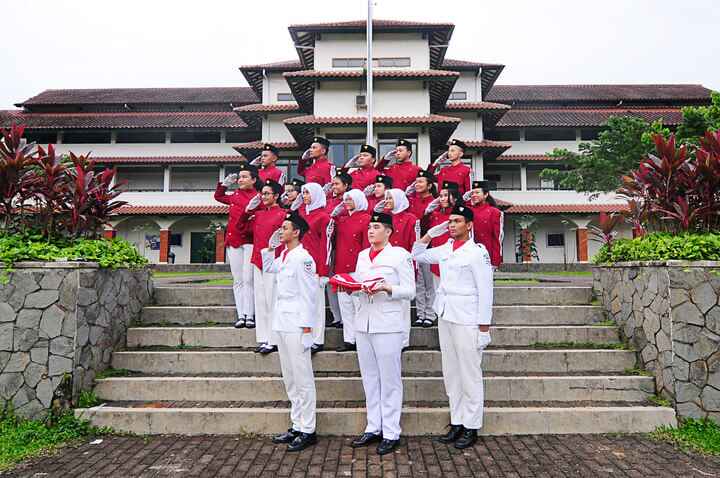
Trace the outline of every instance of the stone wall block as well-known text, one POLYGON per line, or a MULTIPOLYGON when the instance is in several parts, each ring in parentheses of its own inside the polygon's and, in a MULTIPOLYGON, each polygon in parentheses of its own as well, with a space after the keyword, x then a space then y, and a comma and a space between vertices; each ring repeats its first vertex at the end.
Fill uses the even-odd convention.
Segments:
POLYGON ((52 305, 42 313, 42 316, 40 326, 40 336, 48 338, 54 338, 61 335, 63 322, 65 315, 65 311, 56 305, 52 305))

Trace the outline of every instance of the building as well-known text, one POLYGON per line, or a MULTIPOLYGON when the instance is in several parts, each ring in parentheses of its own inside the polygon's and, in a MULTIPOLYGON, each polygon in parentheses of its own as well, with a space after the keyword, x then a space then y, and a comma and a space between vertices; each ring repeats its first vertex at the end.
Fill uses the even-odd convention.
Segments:
MULTIPOLYGON (((153 262, 204 262, 225 262, 223 231, 226 209, 211 197, 217 181, 237 168, 239 153, 253 159, 264 142, 272 142, 282 150, 280 164, 293 177, 297 161, 314 134, 324 135, 332 141, 330 157, 338 166, 354 155, 365 140, 365 21, 291 25, 288 31, 299 55, 297 60, 239 67, 250 87, 74 90, 49 90, 15 105, 22 109, 0 112, 0 126, 16 122, 27 124, 28 138, 43 143, 55 143, 61 152, 89 153, 102 166, 118 168, 118 179, 127 181, 127 191, 120 197, 131 204, 122 208, 107 234, 128 238, 153 262)), ((442 151, 450 137, 462 139, 471 147, 465 158, 473 167, 475 179, 489 179, 498 182, 496 196, 505 206, 504 262, 586 262, 600 245, 588 240, 588 228, 601 214, 623 209, 623 202, 608 194, 590 202, 586 194, 563 190, 538 175, 543 168, 564 168, 544 155, 558 146, 576 151, 580 141, 595 139, 605 121, 612 115, 633 115, 652 121, 660 118, 670 128, 681 122, 681 106, 709 104, 710 91, 700 85, 594 85, 524 86, 496 85, 504 65, 449 59, 444 57, 454 29, 452 24, 374 20, 374 132, 380 153, 385 154, 400 136, 414 142, 414 158, 422 167, 442 151), (517 248, 520 236, 533 232, 539 258, 522 257, 517 248)))

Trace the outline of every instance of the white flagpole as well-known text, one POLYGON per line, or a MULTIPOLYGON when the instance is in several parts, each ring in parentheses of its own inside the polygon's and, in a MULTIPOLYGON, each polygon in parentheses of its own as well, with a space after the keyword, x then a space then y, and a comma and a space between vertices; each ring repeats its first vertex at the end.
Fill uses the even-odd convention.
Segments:
POLYGON ((373 69, 372 36, 372 4, 373 0, 368 0, 368 9, 366 33, 367 51, 367 62, 366 67, 367 77, 366 81, 367 85, 366 99, 367 109, 367 129, 366 144, 372 145, 374 141, 373 128, 373 69))

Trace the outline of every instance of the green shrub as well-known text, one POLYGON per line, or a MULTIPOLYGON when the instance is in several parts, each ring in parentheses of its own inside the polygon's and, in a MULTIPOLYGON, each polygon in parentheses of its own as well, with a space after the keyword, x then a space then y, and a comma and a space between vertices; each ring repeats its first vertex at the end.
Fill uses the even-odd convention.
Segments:
POLYGON ((101 404, 102 400, 98 398, 94 391, 82 390, 78 398, 77 408, 91 408, 101 404))
POLYGON ((685 450, 689 450, 712 455, 720 455, 720 425, 709 419, 682 419, 678 428, 664 426, 659 428, 649 436, 655 439, 670 442, 685 450))
POLYGON ((720 233, 684 233, 680 234, 662 233, 652 233, 647 235, 631 239, 615 239, 610 246, 604 244, 592 260, 597 264, 604 264, 631 261, 650 261, 681 260, 696 261, 700 260, 715 261, 720 261, 720 233))

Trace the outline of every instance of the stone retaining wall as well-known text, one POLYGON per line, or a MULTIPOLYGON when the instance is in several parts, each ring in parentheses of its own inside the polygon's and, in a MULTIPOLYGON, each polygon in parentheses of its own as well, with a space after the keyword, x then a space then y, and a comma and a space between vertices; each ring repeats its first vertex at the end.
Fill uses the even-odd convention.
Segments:
POLYGON ((711 417, 720 423, 720 262, 700 262, 669 261, 665 262, 631 262, 593 268, 594 290, 608 314, 618 324, 622 334, 638 351, 639 365, 654 373, 657 392, 672 401, 679 416, 698 418, 711 417))
POLYGON ((96 263, 50 263, 17 263, 6 284, 0 284, 0 406, 11 404, 17 414, 28 417, 37 417, 53 406, 65 406, 70 399, 77 398, 81 390, 91 388, 95 375, 109 366, 113 350, 125 347, 127 327, 134 320, 138 320, 142 307, 151 301, 152 284, 148 270, 100 269, 96 263))

